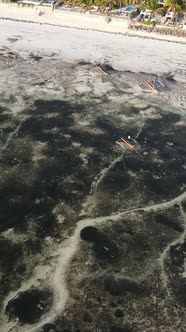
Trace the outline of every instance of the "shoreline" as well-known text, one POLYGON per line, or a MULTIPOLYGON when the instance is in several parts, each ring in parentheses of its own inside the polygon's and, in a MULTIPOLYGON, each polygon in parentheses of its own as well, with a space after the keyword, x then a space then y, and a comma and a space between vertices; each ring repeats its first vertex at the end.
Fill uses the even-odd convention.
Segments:
POLYGON ((0 28, 2 37, 0 43, 2 48, 6 48, 23 58, 28 59, 31 53, 41 57, 55 56, 59 57, 64 61, 69 61, 76 62, 83 61, 93 63, 108 63, 117 70, 126 71, 158 74, 159 75, 169 73, 172 75, 186 79, 185 56, 185 47, 180 43, 174 43, 167 41, 139 38, 133 35, 132 37, 126 34, 116 33, 111 33, 80 28, 73 28, 51 25, 43 23, 35 24, 24 20, 25 22, 6 19, 0 21, 0 28))
MULTIPOLYGON (((29 20, 18 19, 10 18, 4 18, 0 16, 0 20, 3 21, 9 21, 26 23, 31 24, 35 24, 48 26, 52 26, 61 28, 72 29, 87 31, 100 32, 108 34, 125 36, 138 38, 142 39, 146 39, 162 41, 185 45, 186 43, 186 39, 184 40, 177 40, 175 39, 179 39, 179 37, 163 36, 152 32, 152 36, 151 33, 146 33, 141 31, 135 32, 128 30, 125 32, 113 32, 95 29, 93 28, 83 28, 74 26, 70 26, 41 22, 37 22, 29 20), (170 37, 174 39, 173 40, 168 38, 166 37, 170 37)), ((180 38, 183 39, 185 38, 180 38)))
POLYGON ((128 28, 129 21, 121 18, 111 18, 111 22, 107 24, 105 20, 105 16, 86 13, 72 12, 68 12, 60 10, 56 10, 52 11, 49 7, 42 8, 36 7, 18 7, 17 4, 8 4, 0 3, 0 7, 1 11, 0 20, 7 20, 28 23, 58 27, 73 29, 93 31, 102 32, 112 34, 116 34, 131 37, 136 37, 144 39, 150 39, 170 42, 182 44, 186 44, 186 38, 167 35, 161 35, 155 32, 133 31, 128 28), (44 12, 40 17, 39 12, 44 12))

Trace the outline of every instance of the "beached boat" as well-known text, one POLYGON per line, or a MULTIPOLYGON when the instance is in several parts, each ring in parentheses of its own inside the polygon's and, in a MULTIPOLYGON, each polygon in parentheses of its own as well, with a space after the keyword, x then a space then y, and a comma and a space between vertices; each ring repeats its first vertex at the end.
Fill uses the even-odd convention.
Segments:
POLYGON ((105 65, 99 65, 99 67, 101 70, 103 74, 108 75, 107 69, 106 69, 105 65))
POLYGON ((112 65, 106 64, 98 64, 98 66, 101 70, 102 73, 106 75, 112 74, 118 71, 111 66, 112 65))
POLYGON ((118 145, 124 149, 126 149, 126 148, 130 150, 132 150, 136 152, 139 150, 140 146, 138 142, 134 139, 129 136, 128 135, 127 139, 123 137, 122 137, 118 140, 116 142, 117 146, 118 145))
POLYGON ((151 92, 160 93, 168 91, 170 89, 167 86, 167 85, 164 81, 157 78, 158 79, 151 80, 151 81, 149 80, 145 83, 147 84, 140 84, 139 86, 143 92, 151 92))

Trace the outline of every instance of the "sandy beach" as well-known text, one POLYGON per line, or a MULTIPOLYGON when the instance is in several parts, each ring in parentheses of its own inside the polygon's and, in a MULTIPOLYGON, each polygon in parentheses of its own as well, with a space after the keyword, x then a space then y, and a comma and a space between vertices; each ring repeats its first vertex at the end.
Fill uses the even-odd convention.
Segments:
POLYGON ((128 20, 119 18, 112 18, 111 22, 107 24, 104 16, 58 10, 52 11, 51 7, 19 7, 15 4, 8 4, 0 3, 0 15, 1 45, 6 47, 26 57, 29 53, 33 52, 42 56, 53 52, 68 61, 87 61, 92 63, 97 62, 103 63, 108 62, 115 68, 121 70, 129 70, 135 72, 141 72, 159 74, 170 72, 180 78, 185 80, 186 74, 185 62, 186 54, 185 38, 181 38, 170 36, 164 36, 153 33, 137 32, 128 30, 128 20), (38 15, 42 9, 42 16, 38 15))
POLYGON ((0 4, 0 18, 9 18, 17 20, 29 21, 38 23, 42 23, 60 26, 69 27, 73 27, 81 29, 89 29, 101 31, 111 32, 126 33, 128 25, 128 20, 126 20, 115 18, 112 19, 112 24, 107 24, 104 16, 96 15, 92 15, 88 13, 82 13, 64 10, 56 10, 52 11, 51 7, 42 6, 26 7, 17 6, 16 4, 0 4), (42 15, 38 15, 40 11, 42 11, 42 15))
POLYGON ((75 12, 71 11, 59 10, 59 9, 52 11, 51 7, 47 7, 35 6, 33 8, 29 7, 25 7, 17 6, 17 4, 8 4, 0 3, 0 19, 9 19, 21 21, 25 21, 38 23, 43 24, 47 24, 59 26, 90 30, 102 31, 110 33, 117 33, 132 36, 137 36, 143 38, 147 38, 170 41, 178 43, 186 43, 186 38, 182 37, 170 36, 161 35, 153 32, 149 33, 140 31, 136 32, 134 31, 128 30, 129 20, 126 18, 112 17, 110 23, 107 23, 105 16, 92 14, 88 12, 84 13, 75 12), (41 15, 38 14, 42 11, 41 15))
POLYGON ((182 44, 150 39, 144 39, 136 37, 125 36, 120 34, 114 34, 96 31, 61 27, 31 23, 9 20, 0 20, 1 42, 1 47, 8 47, 11 51, 16 52, 22 56, 27 58, 32 53, 42 56, 52 55, 52 53, 66 61, 86 61, 92 63, 109 63, 115 68, 119 70, 129 70, 133 72, 141 72, 158 74, 169 73, 175 74, 177 79, 186 80, 186 74, 185 62, 186 52, 186 46, 182 44))

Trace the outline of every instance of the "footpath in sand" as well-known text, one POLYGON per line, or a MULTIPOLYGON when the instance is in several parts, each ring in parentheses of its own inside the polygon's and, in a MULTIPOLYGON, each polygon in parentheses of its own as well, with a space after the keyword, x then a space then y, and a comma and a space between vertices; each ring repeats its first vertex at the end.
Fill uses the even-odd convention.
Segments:
POLYGON ((82 29, 102 31, 110 33, 116 33, 123 34, 131 36, 137 36, 143 38, 148 38, 171 41, 173 42, 186 43, 186 38, 182 37, 160 35, 156 33, 150 32, 132 31, 128 29, 129 21, 130 20, 122 18, 116 17, 112 17, 109 23, 106 16, 91 14, 89 12, 83 13, 61 10, 54 10, 53 12, 51 7, 43 7, 39 6, 29 7, 20 7, 16 4, 10 4, 0 3, 0 19, 8 19, 46 24, 82 29))

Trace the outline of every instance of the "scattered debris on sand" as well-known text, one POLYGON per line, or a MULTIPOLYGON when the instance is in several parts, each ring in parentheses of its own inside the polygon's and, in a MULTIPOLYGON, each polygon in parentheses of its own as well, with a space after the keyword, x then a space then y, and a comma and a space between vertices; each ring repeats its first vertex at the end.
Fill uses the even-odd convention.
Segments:
POLYGON ((17 58, 17 55, 13 52, 11 51, 7 48, 6 47, 2 47, 1 49, 0 47, 0 56, 3 56, 5 58, 13 59, 17 58))

